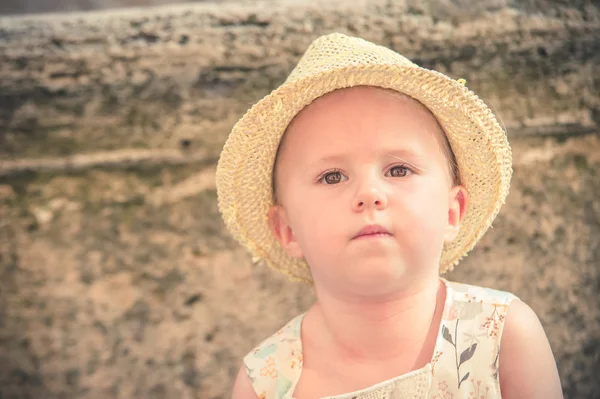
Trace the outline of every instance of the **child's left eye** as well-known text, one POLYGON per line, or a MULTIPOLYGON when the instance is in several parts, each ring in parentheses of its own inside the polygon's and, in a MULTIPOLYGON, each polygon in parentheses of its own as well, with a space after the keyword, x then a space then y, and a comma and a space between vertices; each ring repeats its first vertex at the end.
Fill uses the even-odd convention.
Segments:
POLYGON ((401 165, 399 166, 395 166, 390 169, 388 173, 392 177, 403 177, 407 176, 409 172, 411 172, 409 168, 405 166, 401 165))

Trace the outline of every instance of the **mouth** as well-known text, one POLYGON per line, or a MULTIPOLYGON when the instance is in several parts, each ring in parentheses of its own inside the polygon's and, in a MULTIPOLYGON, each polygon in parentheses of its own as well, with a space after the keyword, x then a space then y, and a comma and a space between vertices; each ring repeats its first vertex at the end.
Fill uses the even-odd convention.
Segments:
POLYGON ((353 238, 354 239, 382 238, 383 237, 391 237, 392 235, 388 230, 383 227, 379 225, 368 225, 361 229, 353 238))

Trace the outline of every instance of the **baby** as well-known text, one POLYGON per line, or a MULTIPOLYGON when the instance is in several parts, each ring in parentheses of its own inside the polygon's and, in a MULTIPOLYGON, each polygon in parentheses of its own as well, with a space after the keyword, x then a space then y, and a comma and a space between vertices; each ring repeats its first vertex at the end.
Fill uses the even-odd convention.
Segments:
POLYGON ((256 258, 298 280, 313 283, 317 299, 307 312, 298 316, 246 355, 233 390, 233 399, 286 399, 341 398, 366 399, 432 398, 561 398, 562 394, 556 366, 548 341, 535 312, 510 293, 451 282, 439 277, 464 257, 491 224, 507 195, 511 172, 511 152, 504 132, 485 104, 461 83, 439 73, 419 67, 397 53, 360 39, 334 33, 319 38, 311 45, 285 83, 250 109, 234 128, 223 150, 216 173, 219 205, 228 229, 256 258))

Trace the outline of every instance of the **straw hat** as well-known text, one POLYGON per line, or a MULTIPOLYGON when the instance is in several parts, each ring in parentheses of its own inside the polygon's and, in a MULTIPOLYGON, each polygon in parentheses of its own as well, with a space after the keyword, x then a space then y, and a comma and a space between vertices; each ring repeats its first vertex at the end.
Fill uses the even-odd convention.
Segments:
POLYGON ((361 39, 335 33, 320 37, 311 44, 297 65, 283 84, 252 107, 236 124, 224 146, 216 171, 218 203, 226 225, 235 239, 247 248, 257 260, 262 260, 294 279, 312 282, 310 271, 304 260, 290 258, 279 244, 269 227, 267 212, 273 204, 272 183, 272 170, 280 139, 295 115, 317 98, 336 89, 358 86, 373 86, 392 89, 407 94, 424 104, 436 117, 446 133, 457 162, 461 182, 469 192, 470 200, 459 234, 453 242, 444 247, 440 264, 440 273, 451 270, 474 246, 492 223, 507 195, 511 176, 511 151, 504 131, 488 107, 462 83, 437 72, 420 67, 396 52, 361 39))

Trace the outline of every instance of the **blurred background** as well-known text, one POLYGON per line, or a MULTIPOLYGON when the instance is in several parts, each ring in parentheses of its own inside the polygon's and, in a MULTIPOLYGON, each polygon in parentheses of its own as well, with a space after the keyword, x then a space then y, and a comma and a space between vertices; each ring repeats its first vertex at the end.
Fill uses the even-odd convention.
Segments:
POLYGON ((0 4, 0 322, 0 398, 183 398, 226 399, 244 353, 310 305, 314 297, 310 287, 289 282, 251 259, 225 232, 216 204, 213 169, 230 128, 247 108, 282 82, 313 38, 337 30, 394 48, 421 65, 461 79, 491 105, 507 129, 514 154, 514 175, 510 196, 493 227, 476 248, 447 278, 512 291, 537 311, 554 350, 566 398, 600 398, 600 56, 600 7, 598 1, 521 0, 293 1, 289 0, 201 2, 174 5, 164 0, 90 1, 3 0, 0 4))
MULTIPOLYGON (((169 5, 185 3, 192 3, 207 2, 207 0, 194 0, 190 1, 180 0, 3 0, 0 6, 0 14, 5 15, 16 14, 57 12, 61 13, 75 11, 80 11, 101 10, 132 7, 145 7, 169 5)), ((226 3, 236 0, 218 0, 217 3, 226 3)))

